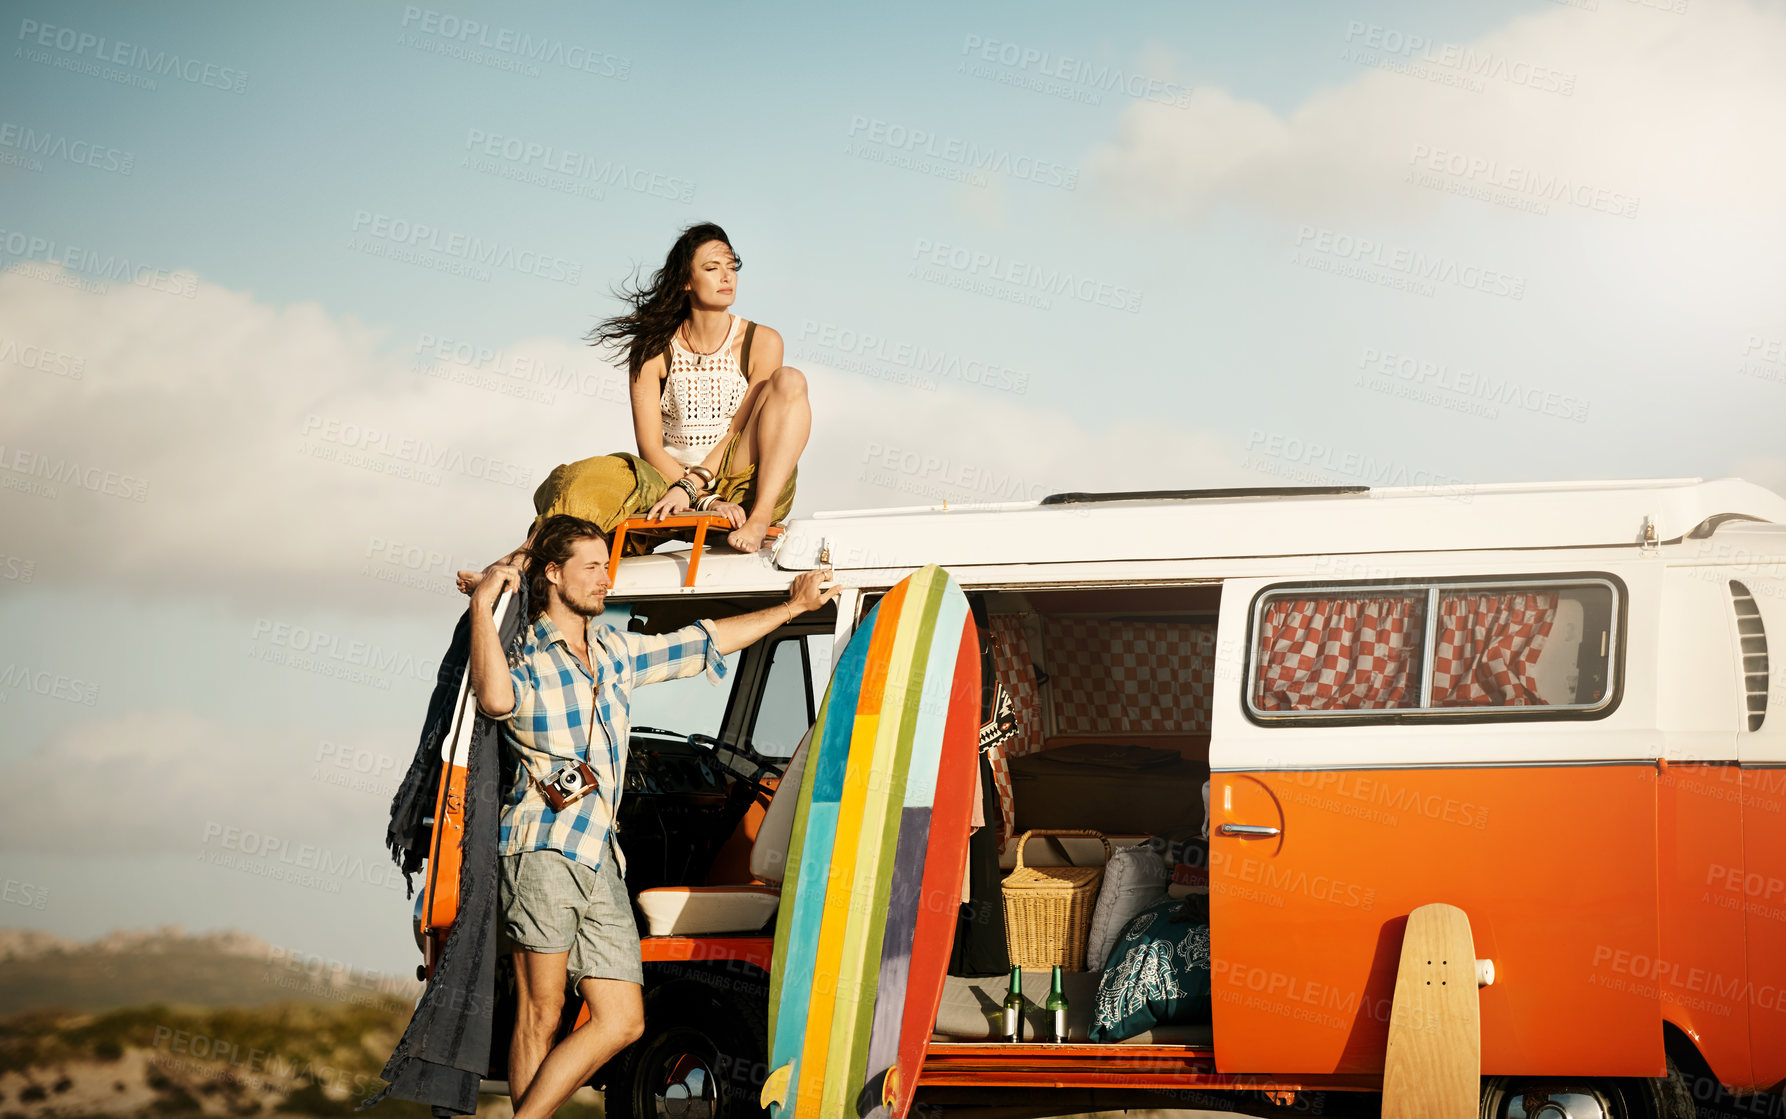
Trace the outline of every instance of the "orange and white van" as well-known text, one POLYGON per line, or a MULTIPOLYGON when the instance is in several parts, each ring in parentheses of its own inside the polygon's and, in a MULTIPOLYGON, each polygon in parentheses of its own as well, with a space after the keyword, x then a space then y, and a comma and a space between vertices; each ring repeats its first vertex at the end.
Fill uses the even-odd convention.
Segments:
MULTIPOLYGON (((982 980, 952 977, 919 1081, 919 1106, 1015 1117, 1130 1107, 1369 1113, 1380 1087, 1403 925, 1413 908, 1443 901, 1467 914, 1485 985, 1479 990, 1483 1115, 1502 1119, 1768 1113, 1786 1077, 1786 674, 1766 645, 1786 639, 1786 498, 1737 479, 1365 489, 1353 486, 1053 496, 1040 502, 832 513, 794 521, 769 555, 706 554, 690 587, 688 551, 621 561, 610 609, 650 632, 758 605, 824 559, 845 589, 833 608, 739 653, 724 696, 639 691, 622 832, 646 937, 648 1035, 602 1073, 612 1113, 754 1114, 779 864, 798 775, 781 772, 825 689, 830 645, 846 637, 875 597, 921 564, 941 563, 977 601, 1019 725, 998 783, 1011 828, 1093 828, 1122 843, 1164 835, 1208 876, 1212 1017, 1114 1044, 1002 1044, 969 1012, 982 980)), ((1090 1004, 1097 973, 1080 976, 1074 1003, 1090 1004)), ((1103 857, 1099 843, 1060 858, 1103 857)))

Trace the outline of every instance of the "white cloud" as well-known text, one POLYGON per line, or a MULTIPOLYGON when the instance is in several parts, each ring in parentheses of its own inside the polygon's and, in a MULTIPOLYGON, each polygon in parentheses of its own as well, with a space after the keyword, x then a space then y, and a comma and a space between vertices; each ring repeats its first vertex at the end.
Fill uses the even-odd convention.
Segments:
MULTIPOLYGON (((633 446, 624 379, 587 348, 569 339, 524 339, 493 354, 429 347, 329 315, 316 305, 269 306, 244 293, 201 283, 190 300, 128 284, 95 294, 13 270, 0 273, 0 386, 7 403, 0 431, 0 514, 6 525, 6 552, 35 562, 35 585, 100 586, 119 591, 221 592, 259 608, 321 605, 400 612, 438 606, 440 598, 394 589, 362 573, 379 542, 393 542, 424 558, 425 568, 386 567, 445 588, 455 565, 485 561, 518 540, 532 516, 532 489, 555 464, 633 446)), ((1133 446, 1176 465, 1178 477, 1233 481, 1236 474, 1214 439, 1156 423, 1092 432, 1065 411, 1041 408, 1014 394, 945 384, 924 390, 810 365, 816 425, 802 462, 798 509, 1030 498, 1060 488, 1134 488, 1133 446)))
POLYGON ((1421 158, 1463 159, 1464 175, 1440 174, 1458 188, 1489 184, 1488 160, 1503 175, 1516 168, 1589 188, 1640 198, 1644 217, 1689 211, 1694 219, 1759 217, 1775 232, 1780 228, 1778 193, 1786 156, 1777 139, 1786 128, 1786 11, 1736 0, 1697 0, 1681 15, 1622 0, 1605 0, 1592 12, 1565 6, 1524 16, 1469 43, 1445 44, 1416 24, 1376 27, 1359 21, 1334 25, 1334 47, 1361 64, 1357 78, 1314 94, 1285 116, 1218 87, 1196 87, 1186 109, 1140 101, 1124 112, 1115 141, 1092 154, 1087 171, 1121 205, 1195 220, 1222 204, 1256 207, 1300 221, 1351 215, 1407 215, 1439 207, 1446 194, 1403 182, 1421 158))
MULTIPOLYGON (((1400 454, 1438 461, 1471 481, 1540 476, 1722 475, 1765 468, 1749 459, 1772 442, 1786 411, 1773 360, 1748 362, 1758 342, 1779 339, 1786 278, 1786 210, 1778 202, 1786 171, 1786 9, 1736 0, 1694 0, 1683 14, 1628 0, 1602 0, 1594 10, 1558 5, 1518 17, 1468 42, 1446 43, 1411 10, 1406 24, 1385 27, 1341 18, 1331 23, 1331 46, 1350 75, 1281 113, 1230 89, 1196 86, 1184 109, 1141 101, 1124 110, 1111 140, 1086 156, 1087 179, 1111 221, 1208 229, 1216 252, 1235 240, 1258 255, 1265 322, 1302 343, 1301 360, 1313 368, 1356 368, 1360 353, 1396 352, 1591 401, 1591 421, 1566 437, 1506 408, 1493 431, 1445 423, 1443 448, 1421 447, 1405 427, 1381 437, 1400 454), (1440 283, 1415 296, 1382 284, 1477 274, 1504 300, 1440 283)), ((1403 425, 1421 409, 1384 400, 1386 413, 1403 425)), ((1334 422, 1357 423, 1350 399, 1334 422)))
POLYGON ((205 850, 243 852, 242 831, 253 831, 249 846, 282 843, 360 852, 382 839, 392 793, 410 761, 410 754, 365 740, 344 741, 279 727, 219 723, 190 712, 144 711, 83 721, 60 733, 47 747, 0 768, 0 784, 34 792, 13 798, 0 818, 0 847, 10 852, 105 855, 175 853, 200 857, 205 850))

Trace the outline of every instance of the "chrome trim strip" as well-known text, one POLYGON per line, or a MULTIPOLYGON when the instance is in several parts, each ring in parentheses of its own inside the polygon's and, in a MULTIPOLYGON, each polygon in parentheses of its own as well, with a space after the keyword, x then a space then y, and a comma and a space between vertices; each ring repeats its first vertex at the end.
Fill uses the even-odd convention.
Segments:
MULTIPOLYGON (((1324 771, 1389 769, 1406 770, 1437 769, 1536 768, 1552 768, 1598 766, 1641 766, 1655 768, 1659 759, 1632 759, 1582 760, 1439 762, 1396 763, 1392 762, 1368 762, 1316 765, 1294 765, 1211 767, 1210 773, 1320 772, 1324 771)), ((1779 763, 1785 769, 1786 763, 1779 763)))
POLYGON ((1438 587, 1434 585, 1428 588, 1424 612, 1422 660, 1419 666, 1421 677, 1417 708, 1421 710, 1431 709, 1431 699, 1433 668, 1435 662, 1439 596, 1438 587))

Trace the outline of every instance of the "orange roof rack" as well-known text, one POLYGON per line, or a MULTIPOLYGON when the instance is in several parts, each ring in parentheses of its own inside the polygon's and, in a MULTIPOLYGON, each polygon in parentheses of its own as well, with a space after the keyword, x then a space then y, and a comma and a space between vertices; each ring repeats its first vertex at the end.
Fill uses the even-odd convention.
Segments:
MULTIPOLYGON (((643 516, 624 519, 614 530, 608 569, 610 582, 614 582, 628 531, 653 531, 669 528, 692 528, 696 531, 683 588, 694 586, 708 530, 714 528, 729 530, 733 527, 724 515, 698 512, 671 515, 659 520, 650 520, 643 516)), ((769 527, 764 538, 765 544, 781 535, 785 526, 777 524, 769 527)))

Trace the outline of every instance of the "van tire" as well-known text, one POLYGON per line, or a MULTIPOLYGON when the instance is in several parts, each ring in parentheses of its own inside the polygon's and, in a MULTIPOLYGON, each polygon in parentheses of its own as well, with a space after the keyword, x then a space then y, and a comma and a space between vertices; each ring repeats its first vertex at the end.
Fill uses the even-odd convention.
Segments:
POLYGON ((1671 1056, 1667 1064, 1669 1075, 1664 1078, 1551 1078, 1483 1077, 1480 1113, 1481 1119, 1504 1119, 1508 1114, 1507 1104, 1527 1091, 1555 1091, 1572 1088, 1592 1093, 1603 1101, 1607 1119, 1695 1119, 1696 1113, 1692 1094, 1686 1078, 1671 1056))
POLYGON ((766 1072, 765 1026, 755 1023, 730 996, 696 980, 677 980, 646 993, 644 1036, 619 1055, 605 1083, 604 1106, 607 1119, 660 1119, 660 1100, 703 1099, 711 1101, 711 1111, 696 1111, 716 1119, 757 1119, 767 1113, 757 1103, 766 1072))

